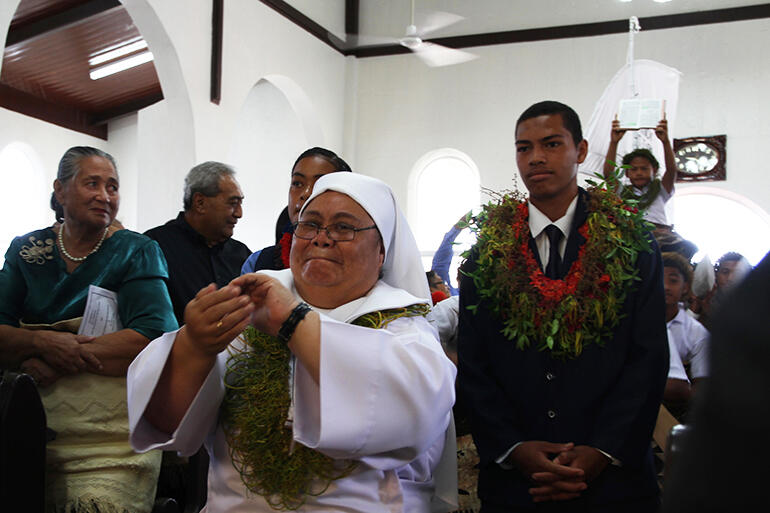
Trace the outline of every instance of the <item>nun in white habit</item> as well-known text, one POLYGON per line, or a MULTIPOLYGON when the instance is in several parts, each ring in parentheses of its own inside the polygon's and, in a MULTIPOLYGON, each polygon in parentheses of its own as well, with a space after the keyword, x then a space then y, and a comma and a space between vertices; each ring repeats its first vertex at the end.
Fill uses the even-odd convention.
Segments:
POLYGON ((416 243, 390 188, 380 180, 356 174, 336 173, 321 177, 301 212, 291 249, 291 269, 243 275, 221 290, 209 285, 185 308, 185 327, 154 340, 134 361, 128 370, 128 404, 132 446, 139 452, 155 449, 174 450, 189 456, 205 443, 211 457, 206 513, 265 512, 284 507, 300 511, 391 512, 449 511, 456 502, 456 471, 451 409, 454 402, 455 367, 445 356, 434 330, 425 319, 430 297, 416 243))

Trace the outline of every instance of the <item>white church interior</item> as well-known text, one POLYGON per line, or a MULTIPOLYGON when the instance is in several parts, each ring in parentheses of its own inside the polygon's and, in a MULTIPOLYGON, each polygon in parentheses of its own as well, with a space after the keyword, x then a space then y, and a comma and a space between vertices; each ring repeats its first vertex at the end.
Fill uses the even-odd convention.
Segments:
MULTIPOLYGON (((0 77, 0 244, 5 249, 15 237, 55 223, 49 201, 60 158, 70 146, 94 146, 114 156, 120 180, 119 222, 126 228, 141 233, 175 218, 182 209, 183 181, 193 165, 215 160, 232 166, 246 199, 233 236, 253 251, 275 244, 276 221, 285 207, 293 162, 306 149, 318 146, 333 150, 356 171, 389 184, 414 233, 426 272, 446 232, 468 211, 476 212, 499 191, 526 190, 516 168, 515 124, 523 110, 542 99, 567 103, 580 115, 589 155, 578 171, 581 185, 603 171, 611 124, 624 99, 660 99, 680 171, 673 197, 664 207, 676 233, 698 246, 691 263, 715 262, 726 252, 738 252, 755 267, 770 250, 770 174, 764 169, 770 132, 770 3, 745 0, 4 0, 0 1, 0 34, 6 35, 0 77)), ((662 150, 653 130, 636 131, 624 143, 649 147, 663 164, 662 150)), ((467 229, 457 238, 450 276, 454 275, 474 237, 467 229)), ((663 450, 668 431, 660 428, 654 438, 663 450)))
MULTIPOLYGON (((357 172, 380 178, 392 186, 416 233, 427 266, 444 232, 465 212, 490 199, 481 191, 519 188, 513 150, 513 125, 520 112, 535 101, 552 98, 571 105, 580 115, 586 132, 594 112, 615 107, 601 104, 602 94, 627 61, 654 61, 677 73, 676 100, 669 102, 669 131, 673 139, 726 134, 726 180, 678 183, 669 214, 677 230, 701 248, 695 259, 708 255, 712 261, 728 250, 740 251, 755 265, 770 248, 770 188, 760 163, 768 129, 769 104, 763 100, 770 72, 766 55, 770 25, 768 5, 746 0, 603 0, 485 1, 417 0, 414 13, 416 27, 434 22, 437 10, 457 15, 452 24, 429 33, 426 39, 445 39, 476 58, 458 64, 433 67, 397 44, 412 16, 409 0, 327 0, 251 1, 227 0, 221 12, 221 70, 217 103, 211 101, 213 16, 217 1, 130 0, 107 2, 8 0, 0 6, 0 31, 8 34, 1 79, 0 170, 3 174, 1 242, 6 248, 12 237, 53 221, 47 201, 60 156, 71 145, 93 145, 115 156, 119 167, 122 197, 119 218, 126 227, 141 232, 174 217, 181 208, 182 180, 193 164, 213 159, 234 165, 246 197, 235 237, 255 250, 271 243, 275 220, 284 205, 291 163, 305 147, 326 146, 343 156, 357 172), (89 55, 141 39, 151 61, 96 81, 87 78, 89 55), (78 54, 82 62, 67 63, 71 72, 54 83, 50 73, 19 76, 30 67, 29 52, 46 59, 31 66, 55 66, 58 59, 76 59, 65 38, 109 26, 110 17, 134 26, 106 38, 92 37, 78 54), (87 114, 89 94, 78 81, 101 82, 124 90, 97 116, 100 137, 88 121, 77 123, 77 105, 87 114), (23 30, 44 15, 76 13, 37 34, 23 30), (351 17, 351 3, 356 5, 358 37, 346 33, 346 13, 351 17), (18 90, 41 99, 37 109, 22 104, 18 90), (642 28, 631 37, 627 20, 636 15, 642 28), (351 52, 351 48, 379 46, 384 52, 351 52), (58 117, 52 105, 71 114, 58 117), (78 16, 79 3, 91 7, 78 16)), ((588 136, 591 148, 606 147, 608 124, 588 136)), ((582 167, 585 177, 595 172, 582 167)))

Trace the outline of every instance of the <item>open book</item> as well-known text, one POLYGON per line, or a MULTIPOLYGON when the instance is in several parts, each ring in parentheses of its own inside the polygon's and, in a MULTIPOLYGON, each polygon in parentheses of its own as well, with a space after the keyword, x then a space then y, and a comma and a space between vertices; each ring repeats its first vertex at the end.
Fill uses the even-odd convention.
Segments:
POLYGON ((620 101, 618 112, 618 118, 621 128, 628 129, 655 128, 658 124, 660 120, 664 118, 665 110, 665 100, 661 99, 625 99, 620 101))

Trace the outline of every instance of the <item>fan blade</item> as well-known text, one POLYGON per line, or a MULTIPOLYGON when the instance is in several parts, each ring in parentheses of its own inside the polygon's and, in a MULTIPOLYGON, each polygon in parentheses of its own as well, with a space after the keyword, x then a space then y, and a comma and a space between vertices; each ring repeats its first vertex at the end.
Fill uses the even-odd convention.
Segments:
POLYGON ((441 11, 421 11, 419 17, 420 23, 417 24, 418 32, 421 37, 454 24, 464 19, 464 17, 452 13, 441 11))
POLYGON ((473 54, 459 50, 446 47, 437 44, 424 42, 413 50, 416 56, 429 66, 433 67, 437 67, 457 64, 469 61, 478 58, 473 54))

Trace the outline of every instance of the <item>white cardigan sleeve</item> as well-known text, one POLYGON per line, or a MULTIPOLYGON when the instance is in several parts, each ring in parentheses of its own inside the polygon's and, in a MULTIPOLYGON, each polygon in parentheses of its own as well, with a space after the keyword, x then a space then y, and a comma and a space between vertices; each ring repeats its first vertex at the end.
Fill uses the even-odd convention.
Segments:
POLYGON ((144 417, 144 413, 164 368, 177 334, 177 331, 167 333, 151 342, 136 358, 129 367, 127 377, 128 410, 131 446, 138 452, 144 452, 155 449, 179 451, 183 455, 192 455, 200 448, 207 435, 216 428, 219 407, 224 395, 223 379, 227 355, 226 351, 219 354, 216 362, 197 394, 175 432, 171 436, 158 430, 144 417))
POLYGON ((395 468, 411 461, 434 444, 439 437, 443 437, 448 425, 454 398, 455 367, 445 355, 432 329, 424 317, 399 318, 382 329, 369 329, 339 322, 321 315, 321 332, 320 388, 298 362, 295 377, 295 401, 294 438, 304 445, 317 449, 332 457, 360 459, 377 468, 395 468))

